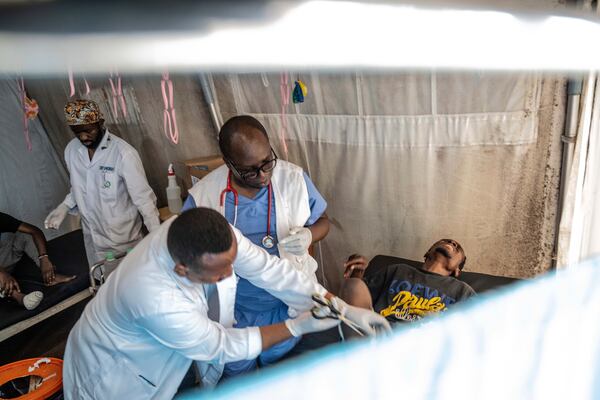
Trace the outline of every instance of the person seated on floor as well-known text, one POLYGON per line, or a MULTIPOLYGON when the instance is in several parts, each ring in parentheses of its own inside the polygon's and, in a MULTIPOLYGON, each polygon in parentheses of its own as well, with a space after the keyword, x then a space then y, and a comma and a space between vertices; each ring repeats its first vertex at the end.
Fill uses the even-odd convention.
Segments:
POLYGON ((409 322, 418 320, 428 315, 444 311, 449 307, 474 295, 475 291, 467 284, 457 279, 465 264, 466 258, 463 248, 457 241, 450 239, 441 239, 433 244, 424 256, 424 263, 420 269, 404 264, 391 264, 377 273, 364 277, 368 263, 362 255, 351 255, 345 265, 344 282, 342 286, 341 298, 349 304, 373 310, 385 317, 391 322, 409 322))
POLYGON ((40 304, 44 294, 38 290, 25 295, 20 290, 19 284, 10 273, 15 264, 21 259, 25 252, 40 268, 42 281, 45 285, 50 286, 72 280, 76 276, 67 276, 56 273, 55 268, 46 251, 46 240, 44 234, 39 228, 14 218, 7 214, 0 212, 0 298, 11 298, 30 311, 40 304))

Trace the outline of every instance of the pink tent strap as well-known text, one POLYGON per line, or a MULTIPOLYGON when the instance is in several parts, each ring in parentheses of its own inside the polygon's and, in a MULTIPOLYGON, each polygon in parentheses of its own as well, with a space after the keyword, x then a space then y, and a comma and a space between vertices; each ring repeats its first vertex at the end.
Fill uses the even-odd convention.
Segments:
POLYGON ((111 86, 112 94, 112 105, 113 113, 116 119, 118 119, 118 111, 119 105, 122 112, 123 117, 126 118, 127 116, 127 107, 125 99, 123 94, 122 87, 122 82, 121 77, 118 72, 110 72, 109 82, 111 86))
POLYGON ((163 114, 163 127, 165 134, 174 144, 178 144, 179 138, 179 134, 177 125, 176 112, 174 107, 173 90, 173 84, 169 77, 168 71, 165 71, 162 75, 161 88, 164 107, 163 114))
POLYGON ((28 151, 32 151, 32 144, 30 138, 28 123, 27 112, 27 108, 26 95, 23 76, 17 79, 17 84, 19 92, 19 95, 21 103, 21 107, 23 114, 24 132, 25 140, 27 147, 28 151))
MULTIPOLYGON (((69 83, 70 89, 69 98, 73 97, 75 94, 75 83, 73 71, 70 67, 68 70, 69 83)), ((84 80, 85 90, 85 95, 88 95, 90 92, 90 87, 85 77, 82 79, 84 80)))

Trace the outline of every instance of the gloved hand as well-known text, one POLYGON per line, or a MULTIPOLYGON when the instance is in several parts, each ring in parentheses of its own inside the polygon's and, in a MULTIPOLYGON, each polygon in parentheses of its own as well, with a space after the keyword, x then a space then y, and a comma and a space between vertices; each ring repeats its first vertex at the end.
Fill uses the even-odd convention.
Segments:
POLYGON ((297 227, 290 230, 290 234, 286 237, 279 241, 279 245, 280 249, 295 255, 300 256, 307 252, 309 247, 312 242, 312 235, 311 231, 307 228, 303 227, 297 227))
POLYGON ((329 329, 339 325, 340 321, 337 319, 326 318, 320 319, 314 318, 310 310, 301 314, 296 318, 292 319, 288 319, 285 321, 285 325, 293 336, 298 337, 308 333, 317 332, 329 329))
POLYGON ((67 215, 69 208, 64 204, 62 203, 48 215, 44 222, 45 229, 58 229, 63 221, 67 215))
POLYGON ((378 331, 391 332, 391 327, 388 321, 382 316, 371 310, 361 308, 349 305, 337 296, 330 299, 332 304, 336 307, 345 318, 353 322, 368 336, 375 335, 378 331))

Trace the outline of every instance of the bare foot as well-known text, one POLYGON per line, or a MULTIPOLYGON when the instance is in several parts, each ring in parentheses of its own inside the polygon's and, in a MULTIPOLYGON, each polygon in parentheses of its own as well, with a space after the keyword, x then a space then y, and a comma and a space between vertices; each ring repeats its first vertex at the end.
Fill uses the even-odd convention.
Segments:
POLYGON ((52 286, 68 282, 76 278, 76 275, 68 276, 60 274, 55 274, 54 280, 50 283, 45 285, 48 286, 52 286))

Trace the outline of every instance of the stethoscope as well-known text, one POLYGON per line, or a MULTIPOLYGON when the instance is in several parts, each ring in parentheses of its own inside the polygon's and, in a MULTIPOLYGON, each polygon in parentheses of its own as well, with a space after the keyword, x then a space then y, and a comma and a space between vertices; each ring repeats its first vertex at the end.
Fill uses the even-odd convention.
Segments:
MULTIPOLYGON (((107 189, 111 187, 111 183, 106 177, 106 172, 107 171, 103 170, 103 183, 102 187, 105 189, 107 189)), ((102 150, 105 150, 107 147, 111 139, 109 134, 107 134, 107 141, 106 145, 101 147, 102 150)))
MULTIPOLYGON (((225 189, 221 192, 220 197, 220 210, 222 215, 225 216, 225 202, 227 193, 232 192, 234 199, 234 214, 233 225, 235 228, 237 221, 237 217, 239 200, 239 196, 237 190, 233 187, 231 183, 231 178, 232 174, 230 170, 227 177, 227 185, 225 189)), ((266 234, 263 238, 261 242, 263 246, 268 249, 273 248, 275 244, 275 240, 270 234, 270 228, 272 204, 272 185, 269 181, 268 188, 268 204, 267 225, 266 234)))

